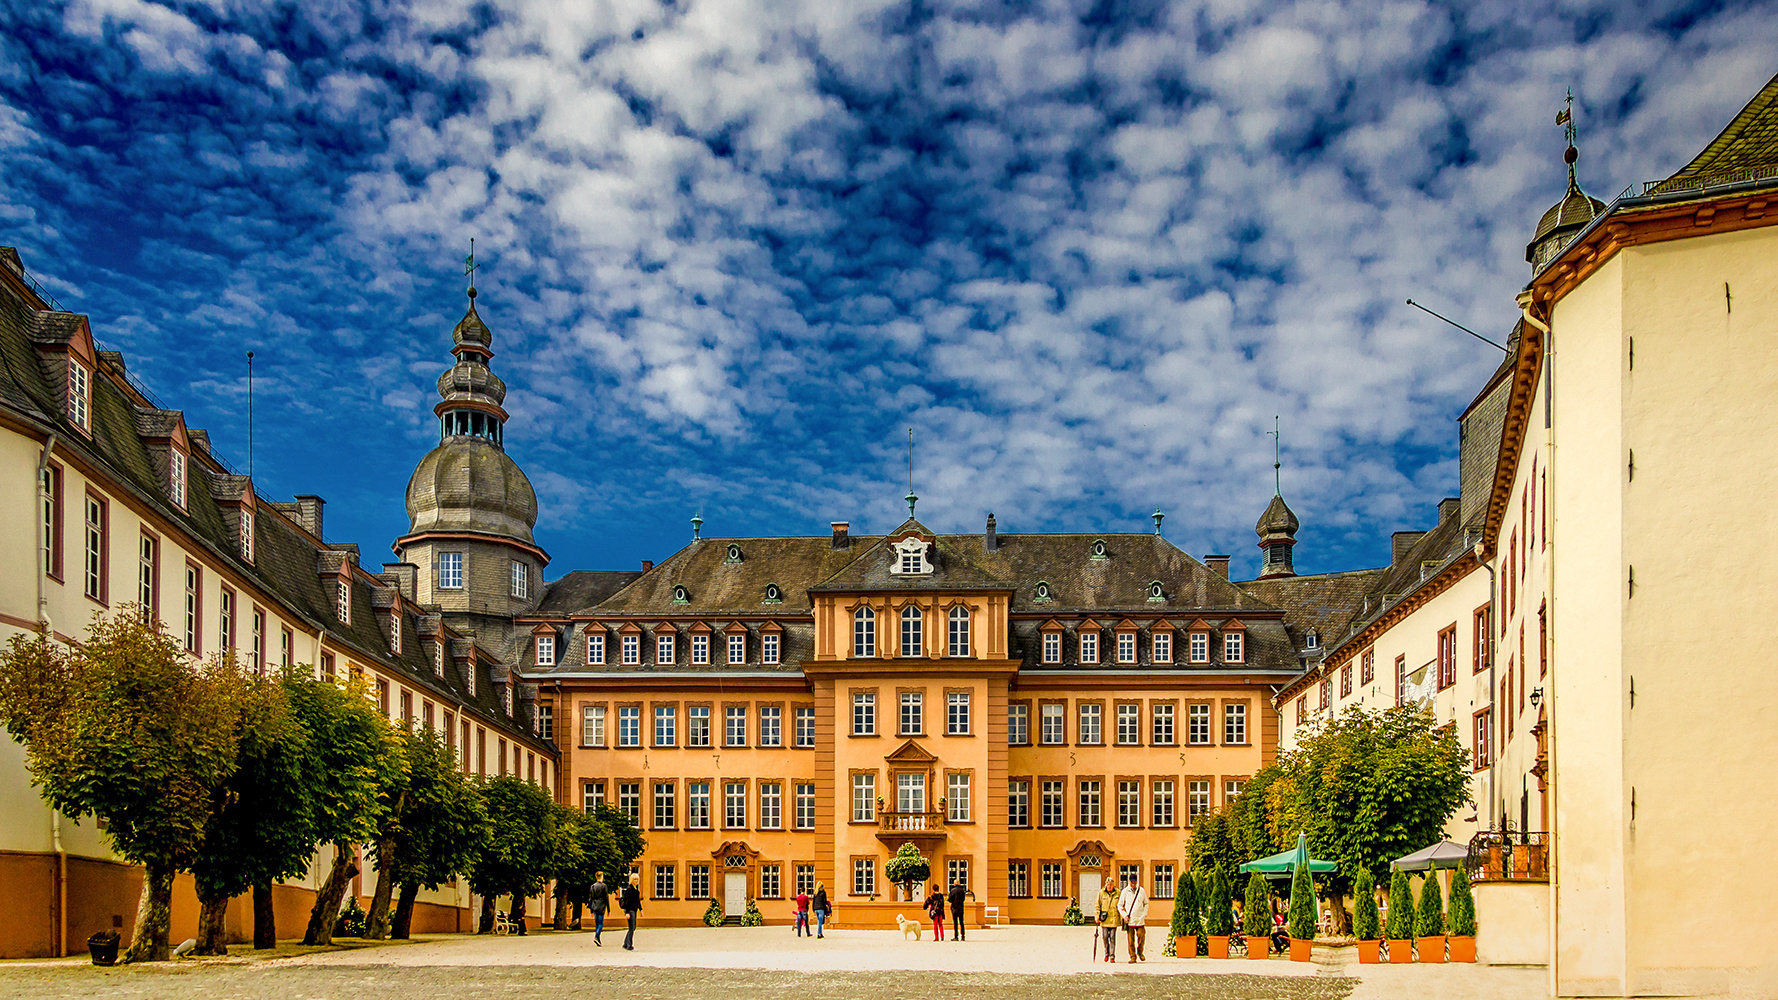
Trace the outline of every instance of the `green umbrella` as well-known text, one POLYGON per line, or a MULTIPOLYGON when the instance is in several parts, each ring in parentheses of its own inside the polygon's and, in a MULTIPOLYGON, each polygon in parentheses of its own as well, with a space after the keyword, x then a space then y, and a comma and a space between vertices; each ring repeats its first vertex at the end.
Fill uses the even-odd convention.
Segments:
POLYGON ((1310 859, 1305 834, 1299 833, 1297 846, 1293 849, 1242 864, 1239 868, 1240 873, 1259 872, 1268 876, 1291 876, 1298 866, 1306 865, 1311 874, 1337 871, 1338 866, 1335 862, 1310 859))

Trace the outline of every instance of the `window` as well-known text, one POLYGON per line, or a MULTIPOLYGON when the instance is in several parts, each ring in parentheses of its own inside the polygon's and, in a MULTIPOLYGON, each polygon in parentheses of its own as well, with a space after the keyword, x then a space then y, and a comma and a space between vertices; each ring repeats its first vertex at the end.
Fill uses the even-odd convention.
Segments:
POLYGON ((1118 785, 1118 827, 1137 827, 1141 824, 1140 805, 1140 782, 1133 780, 1119 780, 1118 785))
POLYGON ((676 662, 676 636, 672 633, 656 635, 656 642, 657 647, 655 662, 661 665, 669 665, 676 662))
POLYGON ((1473 765, 1475 770, 1483 770, 1490 765, 1492 757, 1491 751, 1492 731, 1492 709, 1484 709, 1474 714, 1473 765))
POLYGON ((658 747, 672 747, 676 744, 677 728, 676 706, 666 705, 657 705, 654 709, 654 723, 653 746, 658 747))
POLYGON ((1046 780, 1041 783, 1041 825, 1045 827, 1060 827, 1064 825, 1064 782, 1057 780, 1046 780))
POLYGON ((853 863, 853 877, 852 894, 856 896, 874 895, 876 891, 876 872, 874 859, 862 858, 854 858, 853 863))
POLYGON ((758 747, 782 747, 782 708, 777 706, 764 706, 759 709, 760 725, 758 747))
POLYGON ((711 790, 709 782, 687 782, 686 829, 709 829, 711 824, 711 790))
POLYGON ((587 747, 604 747, 606 740, 605 728, 606 718, 606 709, 602 706, 583 706, 581 744, 587 747))
POLYGON ((621 663, 628 665, 640 664, 640 635, 628 634, 621 637, 621 663))
POLYGON ((709 747, 711 743, 711 708, 706 705, 688 706, 688 721, 686 746, 691 747, 709 747))
POLYGON ((1029 745, 1029 704, 1014 704, 1009 706, 1008 731, 1008 745, 1029 745))
POLYGON ((726 706, 725 711, 725 745, 731 747, 743 747, 747 745, 747 710, 745 706, 726 706))
POLYGON ((529 569, 528 564, 514 559, 511 563, 511 597, 518 599, 528 599, 529 585, 529 569))
POLYGON ((439 589, 462 589, 464 585, 463 578, 463 552, 441 552, 439 558, 439 562, 437 578, 439 589))
POLYGON ((815 869, 813 865, 799 864, 794 867, 795 887, 798 894, 813 894, 815 890, 815 869))
POLYGON ((1030 795, 1030 783, 1026 780, 1011 780, 1008 786, 1008 826, 1013 827, 1030 827, 1029 801, 1030 795))
POLYGON ((688 886, 687 899, 710 899, 710 866, 706 864, 690 864, 688 868, 688 886))
POLYGON ((537 636, 536 641, 536 665, 540 667, 555 665, 555 636, 537 636))
POLYGON ((1175 897, 1175 868, 1173 864, 1167 863, 1158 863, 1153 866, 1153 886, 1152 899, 1170 899, 1175 897))
POLYGON ((336 581, 335 595, 336 601, 336 617, 341 623, 349 625, 351 621, 351 614, 352 594, 349 576, 342 574, 336 581))
POLYGON ((1152 661, 1156 664, 1166 664, 1172 662, 1172 636, 1171 632, 1157 631, 1152 634, 1151 641, 1151 651, 1152 661))
POLYGON ((218 652, 226 653, 235 647, 234 627, 236 594, 231 589, 224 587, 220 589, 218 631, 218 652))
POLYGON ((875 611, 868 607, 861 607, 854 613, 854 643, 853 656, 857 658, 876 657, 875 611))
POLYGON ((746 638, 745 633, 732 633, 727 638, 727 645, 728 651, 727 662, 732 665, 745 664, 746 638))
POLYGON ((1195 827, 1199 819, 1209 813, 1211 806, 1211 782, 1207 780, 1193 780, 1188 783, 1188 823, 1195 827))
POLYGON ((1141 878, 1141 863, 1123 863, 1118 865, 1118 873, 1117 884, 1127 884, 1131 879, 1135 879, 1139 885, 1141 878))
POLYGON ((1353 664, 1348 662, 1341 667, 1340 674, 1340 690, 1342 698, 1350 697, 1353 690, 1353 664))
POLYGON ((947 692, 947 710, 946 731, 947 735, 966 735, 970 734, 971 696, 970 692, 947 692))
POLYGON ((632 822, 640 825, 641 821, 641 785, 637 782, 624 782, 617 785, 618 797, 618 808, 629 816, 632 822))
POLYGON ((1099 662, 1098 643, 1099 635, 1095 632, 1084 632, 1079 637, 1079 661, 1084 664, 1095 664, 1099 662))
POLYGON ((676 866, 672 864, 656 864, 654 871, 654 890, 653 899, 670 899, 675 898, 675 880, 676 866))
POLYGON ((1059 702, 1041 705, 1041 742, 1046 745, 1059 745, 1065 743, 1065 706, 1059 702))
POLYGON ((605 635, 588 635, 586 640, 587 650, 587 663, 592 666, 603 665, 605 661, 605 635))
POLYGON ((1136 641, 1137 637, 1135 632, 1117 632, 1117 662, 1125 664, 1133 664, 1137 662, 1136 651, 1136 641))
POLYGON ((1318 708, 1323 711, 1328 709, 1332 700, 1331 692, 1332 688, 1331 679, 1323 679, 1320 683, 1318 689, 1318 708))
POLYGON ((264 612, 256 607, 251 614, 250 625, 250 636, 249 661, 255 673, 263 675, 264 671, 264 634, 266 617, 264 612))
POLYGON ((200 651, 199 629, 201 609, 201 569, 195 565, 187 562, 185 574, 184 611, 185 616, 184 629, 184 647, 187 652, 197 655, 200 651))
POLYGON ((860 773, 852 775, 852 822, 874 822, 876 817, 875 812, 875 773, 860 773))
POLYGON ((1102 706, 1098 704, 1079 704, 1078 709, 1078 729, 1077 736, 1079 744, 1096 745, 1102 743, 1102 730, 1101 726, 1102 706))
POLYGON ((896 774, 896 811, 903 814, 920 814, 927 812, 926 799, 926 777, 924 773, 905 772, 896 774))
POLYGON ((1096 827, 1101 825, 1101 782, 1097 780, 1081 780, 1078 786, 1078 800, 1077 825, 1084 827, 1096 827))
POLYGON ((1231 631, 1224 634, 1224 663, 1244 663, 1244 632, 1231 631))
POLYGON ((811 783, 797 783, 794 788, 795 802, 794 824, 796 829, 813 829, 815 825, 815 785, 811 783))
POLYGON ((1243 703, 1224 705, 1225 723, 1225 744, 1247 744, 1247 706, 1243 703))
POLYGON ((1541 603, 1538 610, 1538 628, 1539 678, 1545 676, 1547 672, 1547 600, 1541 603))
POLYGON ((902 692, 899 696, 899 735, 919 735, 923 734, 923 694, 916 692, 902 692))
POLYGON ((763 633, 761 637, 761 662, 770 665, 777 665, 780 661, 780 636, 775 633, 763 633))
POLYGON ((169 494, 174 504, 182 510, 187 507, 187 465, 185 453, 175 448, 169 451, 169 494))
POLYGON ((949 613, 948 655, 954 657, 966 657, 970 655, 970 637, 971 613, 967 607, 954 607, 949 613))
POLYGON ((246 562, 252 563, 254 558, 254 542, 253 515, 251 511, 243 509, 239 516, 239 543, 241 554, 246 562))
POLYGON ((917 657, 923 655, 923 614, 918 607, 909 606, 903 609, 900 615, 901 633, 900 655, 904 657, 917 657))
POLYGON ((1193 745, 1208 745, 1212 743, 1211 726, 1212 705, 1195 703, 1188 706, 1188 744, 1193 745))
POLYGON ((1239 779, 1227 779, 1225 783, 1225 791, 1224 806, 1232 805, 1244 791, 1247 782, 1239 779))
MULTIPOLYGON (((587 782, 583 787, 583 812, 592 813, 600 806, 604 804, 604 782, 587 782)), ((468 748, 467 741, 464 742, 465 770, 467 771, 467 760, 468 748)))
POLYGON ((618 710, 618 747, 635 747, 640 746, 640 733, 639 729, 640 715, 640 708, 636 706, 621 706, 618 710))
POLYGON ((1453 624, 1439 632, 1437 647, 1437 685, 1439 690, 1443 690, 1456 684, 1456 656, 1457 626, 1453 624))
POLYGON ((694 634, 691 638, 691 663, 695 665, 707 665, 709 661, 709 636, 702 634, 694 634))
POLYGON ((972 776, 966 772, 952 772, 947 774, 946 802, 948 822, 965 823, 972 821, 972 776))
POLYGON ((1158 746, 1174 745, 1176 741, 1175 722, 1175 706, 1171 704, 1156 704, 1151 707, 1153 743, 1158 746))
POLYGON ((967 891, 969 884, 969 860, 965 858, 948 858, 947 863, 947 886, 962 885, 967 891))
POLYGON ((151 621, 159 614, 158 597, 158 539, 145 533, 139 537, 139 582, 137 599, 141 606, 144 621, 151 621))
POLYGON ((1062 662, 1062 635, 1058 632, 1045 632, 1042 637, 1042 663, 1056 664, 1062 662))
POLYGON ((1140 706, 1135 704, 1119 704, 1117 708, 1117 741, 1119 745, 1140 745, 1140 706))
POLYGON ((811 707, 798 707, 794 709, 795 747, 815 747, 815 710, 811 707))
POLYGON ((1040 865, 1040 894, 1042 898, 1062 898, 1064 894, 1063 889, 1063 865, 1059 863, 1046 863, 1040 865))
POLYGON ((101 603, 107 601, 107 544, 107 504, 102 500, 89 493, 85 499, 84 537, 85 541, 84 580, 85 596, 101 603))
POLYGON ((775 899, 782 898, 781 875, 781 865, 762 865, 760 869, 759 881, 760 885, 759 894, 760 898, 775 899))
POLYGON ((61 575, 61 525, 60 516, 61 494, 61 471, 59 467, 46 465, 42 473, 39 502, 41 515, 40 532, 41 569, 47 575, 59 579, 61 575))
POLYGON ((725 782, 725 827, 733 829, 747 827, 747 785, 743 782, 725 782))
POLYGON ((854 736, 868 736, 875 735, 875 721, 876 695, 872 693, 854 693, 852 701, 852 732, 854 736))
POLYGON ((1188 636, 1188 655, 1190 663, 1200 664, 1209 662, 1209 636, 1207 632, 1190 632, 1188 636))
POLYGON ((553 705, 539 705, 535 707, 536 723, 536 732, 540 739, 549 742, 554 743, 553 720, 553 705))
POLYGON ((1305 724, 1307 720, 1307 695, 1299 697, 1296 701, 1296 724, 1300 726, 1305 724))
POLYGON ((1153 782, 1152 791, 1153 817, 1153 826, 1164 827, 1172 826, 1174 822, 1174 782, 1169 779, 1161 779, 1153 782))
MULTIPOLYGON (((1395 666, 1396 681, 1395 688, 1395 707, 1403 707, 1407 696, 1407 673, 1405 655, 1396 657, 1395 666)), ((1323 708, 1327 707, 1325 702, 1326 698, 1324 683, 1323 688, 1323 708)))
POLYGON ((1030 893, 1029 876, 1029 865, 1025 862, 1010 862, 1008 870, 1008 898, 1029 898, 1030 893))
POLYGON ((290 668, 294 662, 293 646, 294 636, 290 628, 280 627, 280 667, 290 668))
POLYGON ((676 821, 676 788, 672 782, 655 782, 653 788, 654 829, 672 829, 676 821))
POLYGON ((68 364, 68 413, 70 421, 82 429, 89 429, 90 395, 90 374, 87 368, 78 361, 70 358, 68 364))

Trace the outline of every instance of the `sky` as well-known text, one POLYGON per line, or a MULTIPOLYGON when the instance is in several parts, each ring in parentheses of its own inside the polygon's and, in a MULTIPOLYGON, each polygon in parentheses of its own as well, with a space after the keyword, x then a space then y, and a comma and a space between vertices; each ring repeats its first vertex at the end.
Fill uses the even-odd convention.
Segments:
POLYGON ((329 541, 358 541, 372 568, 406 527, 404 488, 416 461, 438 442, 435 383, 465 304, 463 260, 475 237, 480 299, 512 415, 505 444, 536 486, 550 579, 572 568, 629 568, 679 549, 699 513, 707 536, 887 531, 905 518, 909 427, 920 518, 935 530, 979 532, 990 510, 1002 531, 1143 531, 1158 506, 1167 536, 1191 554, 1232 553, 1238 577, 1258 570, 1253 525, 1271 497, 1274 416, 1281 430, 1282 493, 1300 517, 1299 572, 1386 564, 1389 531, 1431 526, 1438 498, 1457 492, 1455 419, 1500 361, 1499 352, 1402 304, 1408 296, 1500 340, 1511 330, 1531 229, 1565 184, 1557 111, 1572 88, 1583 186, 1601 200, 1683 166, 1778 69, 1778 3, 1051 0, 1027 3, 860 0, 301 0, 0 0, 0 235, 63 308, 89 314, 97 338, 243 472, 249 467, 245 352, 255 352, 253 472, 262 495, 324 495, 329 541))

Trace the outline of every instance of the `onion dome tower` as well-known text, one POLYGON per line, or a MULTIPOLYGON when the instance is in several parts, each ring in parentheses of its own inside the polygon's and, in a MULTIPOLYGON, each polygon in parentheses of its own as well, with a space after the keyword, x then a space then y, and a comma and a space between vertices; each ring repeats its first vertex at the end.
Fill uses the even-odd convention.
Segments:
POLYGON ((492 334, 476 310, 474 283, 468 288, 469 308, 452 332, 454 362, 437 380, 440 443, 420 460, 407 486, 406 501, 411 531, 394 545, 398 557, 417 566, 417 597, 422 603, 438 605, 443 612, 511 618, 533 609, 542 593, 542 573, 549 556, 534 543, 532 532, 538 513, 536 494, 526 475, 504 450, 505 385, 490 369, 492 334))
POLYGON ((1259 536, 1258 545, 1264 554, 1259 580, 1294 577, 1292 549, 1296 543, 1295 534, 1300 526, 1299 520, 1280 495, 1276 494, 1257 523, 1256 532, 1259 536))
POLYGON ((1557 115, 1557 124, 1565 126, 1567 144, 1564 154, 1568 174, 1566 190, 1561 198, 1543 214, 1526 249, 1526 259, 1536 273, 1555 258, 1573 237, 1604 212, 1606 206, 1601 201, 1586 194, 1578 185, 1576 177, 1578 150, 1575 144, 1576 131, 1572 119, 1572 95, 1570 91, 1565 109, 1557 115))

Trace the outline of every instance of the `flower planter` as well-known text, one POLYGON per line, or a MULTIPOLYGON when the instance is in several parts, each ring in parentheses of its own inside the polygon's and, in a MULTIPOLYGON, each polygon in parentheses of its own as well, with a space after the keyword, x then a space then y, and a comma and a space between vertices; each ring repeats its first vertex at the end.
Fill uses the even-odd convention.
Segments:
POLYGON ((1381 960, 1380 947, 1382 943, 1380 940, 1358 940, 1357 944, 1359 964, 1378 964, 1381 960))
POLYGON ((1445 960, 1445 935, 1417 937, 1414 940, 1418 961, 1422 963, 1430 963, 1443 964, 1445 960))
POLYGON ((1225 959, 1229 957, 1229 936, 1209 935, 1208 940, 1208 957, 1214 959, 1225 959))
POLYGON ((1390 939, 1388 943, 1387 952, 1389 964, 1404 964, 1413 962, 1412 939, 1390 939))
POLYGON ((1270 937, 1249 935, 1246 937, 1247 949, 1247 958, 1251 960, 1264 960, 1270 958, 1270 937))
POLYGON ((1198 937, 1193 935, 1175 938, 1175 958, 1196 958, 1198 954, 1198 937))
POLYGON ((1447 940, 1449 948, 1449 961, 1455 963, 1472 963, 1476 962, 1475 938, 1471 936, 1448 936, 1447 940))
POLYGON ((103 931, 90 936, 87 942, 91 963, 96 966, 112 966, 116 963, 120 942, 120 935, 114 931, 103 931))
POLYGON ((1314 939, 1299 939, 1292 937, 1290 941, 1290 960, 1294 962, 1308 962, 1312 960, 1314 939))

